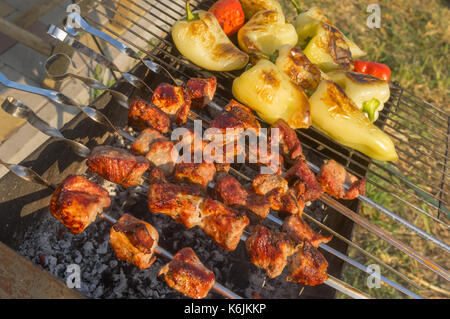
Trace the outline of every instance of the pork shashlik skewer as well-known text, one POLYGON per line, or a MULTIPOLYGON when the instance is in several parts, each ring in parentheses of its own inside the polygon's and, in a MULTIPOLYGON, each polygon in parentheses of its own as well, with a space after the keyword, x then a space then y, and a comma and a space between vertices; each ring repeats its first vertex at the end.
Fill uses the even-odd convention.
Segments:
POLYGON ((192 249, 188 247, 181 250, 174 256, 163 248, 158 246, 159 235, 156 229, 150 224, 125 213, 117 221, 104 212, 110 209, 111 200, 107 191, 82 176, 70 175, 57 186, 46 180, 29 168, 18 165, 12 165, 1 162, 12 172, 24 180, 46 186, 54 189, 49 208, 51 215, 57 219, 73 234, 78 234, 82 232, 99 217, 113 224, 110 233, 110 243, 118 259, 128 261, 141 270, 149 268, 156 259, 155 253, 172 260, 160 270, 159 275, 164 275, 166 283, 172 288, 191 298, 199 299, 204 298, 212 288, 225 297, 233 299, 242 299, 238 295, 216 282, 214 274, 202 264, 192 249))
POLYGON ((294 136, 295 136, 295 135, 294 134, 294 136))
MULTIPOLYGON (((219 245, 228 250, 234 250, 242 234, 243 229, 248 225, 248 220, 244 217, 240 217, 233 211, 220 203, 209 198, 205 198, 198 195, 196 191, 188 190, 190 188, 171 185, 164 180, 164 176, 161 172, 158 177, 162 183, 151 183, 149 189, 149 206, 152 211, 160 212, 168 214, 177 221, 181 221, 189 228, 196 226, 201 226, 219 245), (206 224, 200 217, 202 212, 206 212, 206 224), (180 202, 183 197, 189 196, 188 201, 180 202), (186 203, 190 204, 191 210, 186 209, 186 203), (175 203, 179 209, 177 211, 173 205, 175 203), (223 228, 216 228, 221 224, 223 228), (170 199, 170 194, 175 195, 170 199), (170 201, 176 199, 174 203, 170 201), (224 225, 229 226, 228 229, 224 225)), ((287 182, 277 175, 264 175, 261 182, 257 177, 254 183, 254 187, 256 195, 264 195, 274 189, 280 189, 287 188, 287 182), (272 180, 277 177, 277 181, 284 182, 283 187, 278 187, 277 183, 272 180)), ((302 234, 309 234, 308 239, 313 239, 315 233, 303 222, 303 226, 302 234)), ((112 158, 117 159, 117 150, 109 147, 99 149, 104 153, 113 154, 112 158)), ((219 190, 222 190, 222 196, 227 196, 226 187, 221 186, 224 179, 219 182, 219 190)), ((94 161, 98 167, 98 151, 93 154, 94 161)), ((106 160, 106 172, 111 169, 111 161, 106 160)), ((332 238, 326 238, 322 236, 317 237, 324 242, 328 241, 332 238)), ((132 165, 120 165, 120 160, 116 170, 124 166, 134 167, 132 165)), ((104 173, 100 175, 105 177, 105 171, 100 169, 96 171, 104 173)), ((120 178, 116 181, 108 175, 108 179, 116 182, 120 182, 120 178)), ((226 176, 231 182, 233 182, 232 176, 226 176)), ((127 157, 124 151, 120 157, 127 157)), ((240 186, 236 180, 234 186, 240 186)), ((153 176, 158 175, 154 169, 153 176)), ((105 163, 105 158, 99 162, 105 163)), ((89 158, 89 162, 93 158, 89 158)), ((89 167, 93 166, 88 164, 89 167)))

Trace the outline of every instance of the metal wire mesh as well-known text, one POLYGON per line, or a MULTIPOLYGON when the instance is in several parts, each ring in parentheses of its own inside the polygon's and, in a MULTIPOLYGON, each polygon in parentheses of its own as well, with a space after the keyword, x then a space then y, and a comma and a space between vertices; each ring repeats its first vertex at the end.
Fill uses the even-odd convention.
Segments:
MULTIPOLYGON (((323 160, 332 158, 346 166, 349 172, 360 178, 367 177, 369 194, 384 194, 374 199, 382 208, 386 208, 400 218, 404 218, 427 233, 431 232, 430 224, 436 224, 442 229, 448 232, 450 212, 448 170, 449 130, 450 126, 449 115, 442 110, 422 100, 397 84, 391 82, 391 97, 376 124, 382 128, 393 140, 399 153, 399 160, 394 163, 385 163, 372 160, 360 153, 331 141, 316 129, 298 130, 299 135, 305 150, 323 160)), ((214 73, 203 70, 189 62, 179 54, 170 39, 170 31, 172 24, 184 15, 184 1, 140 0, 94 0, 80 2, 81 6, 87 10, 82 14, 88 22, 141 52, 154 61, 163 65, 178 78, 185 79, 194 76, 216 76, 218 80, 218 88, 215 103, 224 106, 230 97, 231 82, 239 74, 234 72, 214 73)), ((338 238, 387 270, 411 286, 418 287, 417 283, 410 280, 409 274, 403 274, 375 256, 356 243, 340 235, 309 215, 307 209, 305 213, 306 218, 323 229, 331 232, 338 238)), ((435 264, 428 265, 426 260, 422 264, 448 280, 448 273, 446 269, 435 264)), ((207 9, 213 1, 192 1, 192 6, 197 9, 207 9)), ((354 260, 340 256, 348 263, 367 273, 369 269, 354 260)), ((432 233, 433 237, 445 243, 446 238, 441 238, 439 233, 432 233)), ((334 202, 323 201, 327 204, 337 208, 334 202)), ((397 290, 403 290, 396 285, 397 290)))

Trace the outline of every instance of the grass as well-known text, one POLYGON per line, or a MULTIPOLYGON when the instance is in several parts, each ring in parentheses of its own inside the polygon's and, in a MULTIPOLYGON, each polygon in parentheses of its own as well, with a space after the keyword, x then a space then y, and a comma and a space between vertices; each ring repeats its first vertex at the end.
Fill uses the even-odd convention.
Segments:
MULTIPOLYGON (((336 26, 368 53, 364 60, 375 61, 389 65, 392 71, 391 79, 423 99, 449 112, 450 108, 449 46, 450 42, 450 18, 449 1, 440 0, 421 1, 417 0, 400 1, 390 0, 367 1, 345 0, 338 1, 332 0, 300 0, 302 9, 318 6, 336 26), (366 20, 370 14, 365 11, 368 3, 378 3, 381 8, 381 29, 369 29, 366 24, 366 20)), ((386 270, 382 270, 382 275, 427 298, 450 298, 450 284, 395 248, 358 226, 355 226, 352 240, 364 249, 407 276, 422 287, 419 289, 386 270)), ((447 228, 438 224, 428 216, 414 209, 391 194, 367 183, 367 196, 387 208, 446 243, 450 242, 450 235, 447 228)), ((362 205, 361 214, 375 224, 383 228, 421 253, 445 268, 450 269, 449 255, 433 245, 420 239, 411 232, 378 211, 366 205, 362 205)), ((401 148, 422 159, 422 162, 403 156, 403 160, 395 164, 397 169, 404 175, 419 174, 411 165, 415 165, 424 171, 419 178, 411 180, 413 184, 432 193, 432 186, 439 187, 431 176, 436 173, 434 169, 439 165, 432 161, 428 167, 426 154, 430 154, 432 146, 408 145, 404 142, 401 148)), ((414 190, 406 188, 400 179, 373 165, 368 179, 388 190, 392 189, 397 195, 434 216, 436 212, 417 198, 418 194, 414 190)), ((343 280, 376 298, 406 298, 403 294, 390 286, 382 285, 380 289, 369 289, 366 285, 368 275, 351 266, 347 266, 344 271, 343 280)), ((408 115, 403 114, 403 118, 393 118, 397 123, 389 123, 394 127, 390 132, 406 142, 412 137, 422 142, 428 139, 435 142, 435 138, 431 133, 429 124, 424 118, 423 123, 411 124, 408 120, 408 115)), ((349 248, 349 256, 367 266, 373 262, 355 250, 349 248)), ((282 0, 283 7, 293 13, 288 18, 293 16, 294 12, 289 0, 282 0)), ((443 138, 441 147, 445 147, 443 138)), ((339 298, 346 298, 340 293, 339 298)))

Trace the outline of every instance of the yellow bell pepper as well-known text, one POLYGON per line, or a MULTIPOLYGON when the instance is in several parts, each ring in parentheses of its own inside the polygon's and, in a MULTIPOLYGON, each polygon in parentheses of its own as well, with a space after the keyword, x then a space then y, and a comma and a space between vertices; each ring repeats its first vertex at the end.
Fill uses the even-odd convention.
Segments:
POLYGON ((344 71, 335 71, 327 73, 328 77, 340 86, 346 94, 369 118, 373 122, 377 120, 379 116, 379 112, 384 108, 384 104, 389 100, 390 94, 389 84, 385 81, 376 77, 366 74, 344 71))
POLYGON ((294 84, 285 73, 269 60, 261 59, 251 68, 234 80, 232 88, 233 96, 239 101, 257 112, 260 117, 269 124, 273 124, 279 119, 285 120, 293 129, 302 128, 306 128, 311 125, 310 106, 308 99, 302 88, 294 84))
POLYGON ((323 132, 335 141, 359 151, 374 159, 382 161, 394 161, 399 159, 394 144, 387 134, 371 123, 361 110, 348 98, 344 92, 336 83, 324 79, 319 85, 316 91, 310 98, 313 126, 323 132))
POLYGON ((187 1, 187 17, 175 23, 172 28, 172 37, 175 44, 180 53, 195 64, 205 69, 215 71, 230 71, 244 68, 247 64, 249 59, 248 55, 237 48, 230 40, 224 32, 213 14, 202 10, 191 12, 189 5, 189 1, 187 1))
POLYGON ((246 19, 249 20, 258 12, 261 11, 265 11, 269 10, 278 12, 284 16, 284 14, 282 8, 280 4, 277 0, 240 0, 246 19))
POLYGON ((268 55, 272 54, 281 46, 285 44, 296 45, 298 38, 296 31, 293 25, 286 23, 284 16, 276 11, 260 11, 238 31, 238 42, 241 49, 247 53, 256 52, 261 52, 268 55))
POLYGON ((352 58, 357 59, 367 54, 362 50, 351 40, 346 37, 338 28, 334 26, 328 18, 324 15, 320 9, 316 7, 313 7, 305 12, 299 12, 299 14, 294 22, 298 35, 299 39, 299 44, 304 47, 307 43, 306 42, 311 36, 311 30, 318 22, 322 22, 327 24, 337 30, 342 36, 344 40, 349 48, 352 58))

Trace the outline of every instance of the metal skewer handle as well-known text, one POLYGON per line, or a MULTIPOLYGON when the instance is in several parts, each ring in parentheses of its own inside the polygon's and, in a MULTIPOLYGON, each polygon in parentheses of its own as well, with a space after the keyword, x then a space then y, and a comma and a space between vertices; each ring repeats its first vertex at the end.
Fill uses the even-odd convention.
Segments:
POLYGON ((70 77, 77 79, 81 81, 89 87, 93 89, 108 91, 112 96, 118 103, 126 108, 128 107, 128 97, 122 93, 115 90, 110 89, 105 85, 98 80, 82 76, 68 71, 66 72, 55 71, 56 67, 55 66, 61 65, 65 67, 74 66, 72 59, 67 55, 63 53, 56 53, 48 58, 45 62, 45 67, 47 75, 51 78, 59 81, 64 79, 70 77))
POLYGON ((91 107, 83 106, 77 102, 65 95, 59 92, 51 90, 36 87, 12 81, 6 78, 3 73, 0 72, 0 82, 7 87, 12 88, 34 94, 40 95, 46 97, 52 101, 58 104, 62 104, 76 107, 92 120, 96 122, 112 129, 120 135, 125 138, 131 140, 135 140, 129 134, 121 130, 116 128, 112 123, 104 114, 97 110, 91 107))
POLYGON ((66 138, 62 135, 60 131, 55 128, 51 126, 46 122, 40 118, 26 105, 20 101, 12 97, 7 97, 2 104, 2 109, 11 115, 18 118, 26 119, 32 126, 36 128, 43 133, 49 136, 65 142, 69 144, 76 154, 82 157, 87 157, 90 153, 90 149, 82 144, 66 138))
MULTIPOLYGON (((97 37, 102 39, 119 50, 121 52, 132 58, 140 61, 150 70, 155 73, 165 72, 174 83, 177 84, 180 82, 174 78, 170 72, 162 66, 147 59, 143 59, 138 53, 128 46, 123 43, 112 37, 108 34, 90 26, 78 13, 74 12, 69 14, 68 18, 78 22, 81 29, 90 34, 97 37)), ((74 36, 79 32, 71 26, 68 25, 65 27, 67 32, 74 36)))
POLYGON ((125 81, 138 89, 143 90, 147 90, 150 92, 152 92, 150 87, 142 80, 135 76, 129 73, 123 72, 111 61, 103 55, 93 50, 89 47, 80 42, 67 33, 66 31, 62 30, 54 25, 50 25, 50 26, 47 32, 49 35, 66 44, 72 47, 84 55, 100 64, 105 66, 111 70, 120 73, 125 81))

